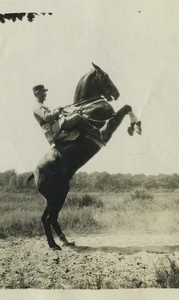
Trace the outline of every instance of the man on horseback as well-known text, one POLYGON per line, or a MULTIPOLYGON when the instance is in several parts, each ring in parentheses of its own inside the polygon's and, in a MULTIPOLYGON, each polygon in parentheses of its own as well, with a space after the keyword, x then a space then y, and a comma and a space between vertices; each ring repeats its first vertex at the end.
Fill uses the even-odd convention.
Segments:
POLYGON ((53 228, 63 245, 68 246, 72 245, 65 236, 58 221, 58 215, 64 204, 65 200, 70 188, 70 181, 74 174, 100 150, 100 145, 103 141, 108 142, 127 114, 130 118, 131 124, 127 132, 132 136, 135 130, 138 129, 138 133, 141 134, 141 125, 132 110, 131 106, 126 104, 122 108, 115 112, 110 102, 119 98, 119 91, 107 74, 98 66, 92 63, 94 69, 81 77, 77 85, 72 105, 64 108, 60 107, 52 111, 43 105, 46 98, 47 89, 42 85, 38 85, 33 88, 33 92, 36 98, 36 102, 34 108, 34 116, 42 128, 50 144, 55 144, 56 147, 52 147, 43 157, 39 162, 33 174, 28 178, 28 182, 34 177, 36 186, 41 194, 47 201, 47 205, 42 216, 42 220, 49 247, 55 250, 61 250, 61 247, 55 242, 51 229, 53 228), (67 138, 75 141, 66 143, 67 138), (98 129, 89 123, 97 124, 98 129), (66 133, 66 139, 63 137, 66 133))
POLYGON ((34 116, 37 121, 43 130, 46 137, 50 145, 56 144, 57 141, 63 143, 64 140, 75 140, 81 133, 85 135, 86 134, 90 136, 96 140, 100 144, 105 145, 104 138, 105 138, 105 134, 104 130, 100 130, 96 127, 91 124, 78 113, 74 113, 70 115, 64 115, 62 106, 57 108, 52 111, 47 107, 43 104, 46 99, 48 89, 47 89, 42 85, 37 85, 33 87, 33 92, 36 98, 36 101, 33 110, 34 116))

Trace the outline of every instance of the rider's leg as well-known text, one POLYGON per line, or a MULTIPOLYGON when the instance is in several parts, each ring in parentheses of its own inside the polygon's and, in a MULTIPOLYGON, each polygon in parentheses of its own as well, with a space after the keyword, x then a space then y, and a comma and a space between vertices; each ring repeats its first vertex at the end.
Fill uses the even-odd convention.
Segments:
POLYGON ((104 142, 107 142, 109 136, 110 124, 109 120, 107 121, 106 121, 102 128, 100 130, 101 135, 104 142))
POLYGON ((66 117, 62 127, 63 130, 67 130, 69 131, 73 129, 76 129, 80 131, 81 133, 90 135, 91 136, 92 136, 101 142, 103 142, 100 131, 99 129, 91 124, 85 119, 80 115, 78 114, 73 114, 73 115, 66 117))
POLYGON ((62 126, 62 129, 65 130, 69 131, 75 128, 75 130, 78 123, 79 123, 82 117, 78 114, 72 114, 72 115, 65 117, 65 120, 62 126))

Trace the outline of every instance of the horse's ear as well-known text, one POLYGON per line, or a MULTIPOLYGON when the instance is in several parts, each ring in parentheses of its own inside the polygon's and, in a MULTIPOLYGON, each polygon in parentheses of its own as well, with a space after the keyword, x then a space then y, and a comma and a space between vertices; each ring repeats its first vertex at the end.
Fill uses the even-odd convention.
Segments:
POLYGON ((98 66, 92 62, 93 67, 98 71, 102 71, 99 66, 98 66))

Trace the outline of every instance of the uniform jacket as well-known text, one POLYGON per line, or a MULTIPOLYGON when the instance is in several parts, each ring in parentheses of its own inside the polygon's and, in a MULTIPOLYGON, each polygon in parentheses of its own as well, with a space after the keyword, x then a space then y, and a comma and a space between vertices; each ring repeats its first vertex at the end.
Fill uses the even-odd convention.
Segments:
POLYGON ((77 138, 78 135, 79 137, 79 132, 75 130, 68 132, 64 130, 62 130, 62 126, 65 122, 65 118, 62 113, 58 118, 56 114, 59 110, 55 109, 52 111, 47 107, 43 105, 43 104, 36 101, 34 106, 33 109, 33 113, 35 118, 39 124, 42 128, 47 139, 50 145, 52 145, 57 137, 58 135, 58 139, 69 140, 73 140, 77 138))

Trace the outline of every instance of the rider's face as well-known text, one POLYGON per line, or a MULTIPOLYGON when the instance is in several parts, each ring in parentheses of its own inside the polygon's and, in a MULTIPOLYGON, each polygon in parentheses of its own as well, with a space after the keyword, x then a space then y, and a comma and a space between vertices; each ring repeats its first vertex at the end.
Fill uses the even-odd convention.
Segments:
POLYGON ((41 90, 40 92, 39 90, 38 99, 42 104, 46 99, 47 93, 45 90, 41 90))

